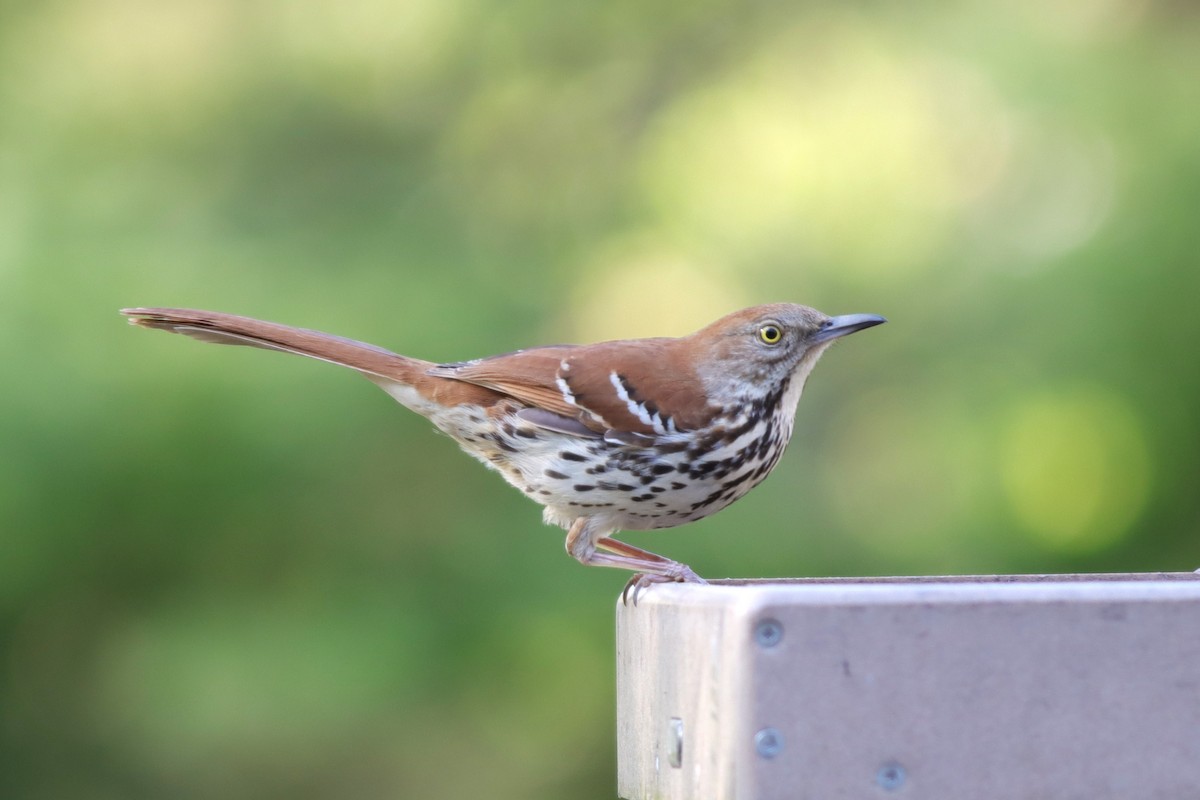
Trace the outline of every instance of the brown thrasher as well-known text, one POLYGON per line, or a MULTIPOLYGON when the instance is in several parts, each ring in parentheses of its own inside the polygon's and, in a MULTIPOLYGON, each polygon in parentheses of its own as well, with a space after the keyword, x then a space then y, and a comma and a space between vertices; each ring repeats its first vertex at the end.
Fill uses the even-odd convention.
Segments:
POLYGON ((737 311, 686 337, 613 341, 581 346, 545 346, 453 364, 434 364, 337 336, 218 312, 165 308, 123 309, 132 324, 185 334, 209 342, 252 346, 302 355, 355 369, 405 406, 422 415, 543 508, 544 522, 567 528, 566 549, 581 563, 635 570, 627 589, 664 581, 705 582, 687 566, 611 538, 618 531, 669 528, 709 516, 746 494, 773 470, 792 434, 795 411, 807 378, 823 351, 837 338, 885 322, 885 318, 867 313, 830 317, 805 305, 773 304, 737 311))

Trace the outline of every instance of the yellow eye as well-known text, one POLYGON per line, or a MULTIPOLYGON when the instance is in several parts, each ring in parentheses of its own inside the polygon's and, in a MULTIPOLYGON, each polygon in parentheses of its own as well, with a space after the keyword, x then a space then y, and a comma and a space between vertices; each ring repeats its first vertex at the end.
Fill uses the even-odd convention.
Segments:
POLYGON ((768 345, 774 345, 779 343, 783 337, 783 331, 779 325, 772 323, 768 323, 759 328, 758 335, 760 341, 768 345))

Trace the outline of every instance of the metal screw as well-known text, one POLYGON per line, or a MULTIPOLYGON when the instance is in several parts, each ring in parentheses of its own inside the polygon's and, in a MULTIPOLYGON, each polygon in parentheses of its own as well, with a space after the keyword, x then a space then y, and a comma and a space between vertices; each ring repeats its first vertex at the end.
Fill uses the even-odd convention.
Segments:
POLYGON ((669 741, 668 760, 671 767, 678 768, 682 766, 683 748, 683 723, 682 719, 673 717, 669 721, 669 741))
POLYGON ((768 759, 774 758, 783 750, 784 742, 782 734, 775 728, 768 727, 757 732, 755 736, 755 747, 756 751, 760 757, 768 759))
POLYGON ((768 618, 759 621, 756 625, 754 631, 754 638, 757 644, 764 648, 772 648, 778 645, 782 639, 783 635, 783 625, 777 620, 768 618))
POLYGON ((906 771, 903 766, 895 762, 889 762, 880 767, 876 776, 876 783, 883 789, 887 791, 896 791, 902 787, 906 779, 906 771))

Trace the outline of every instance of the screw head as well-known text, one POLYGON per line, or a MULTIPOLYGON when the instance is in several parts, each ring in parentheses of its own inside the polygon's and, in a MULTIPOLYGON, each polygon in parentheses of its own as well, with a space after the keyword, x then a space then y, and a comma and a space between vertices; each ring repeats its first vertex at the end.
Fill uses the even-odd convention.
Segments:
POLYGON ((782 752, 784 745, 783 736, 776 728, 768 727, 758 731, 755 735, 755 749, 759 756, 766 759, 772 759, 782 752))
POLYGON ((759 646, 768 649, 775 647, 781 642, 783 635, 783 626, 779 621, 769 618, 759 620, 754 629, 754 639, 759 646))
POLYGON ((906 771, 902 765, 896 762, 888 762, 881 766, 876 775, 876 784, 886 791, 897 791, 903 786, 906 780, 906 771))

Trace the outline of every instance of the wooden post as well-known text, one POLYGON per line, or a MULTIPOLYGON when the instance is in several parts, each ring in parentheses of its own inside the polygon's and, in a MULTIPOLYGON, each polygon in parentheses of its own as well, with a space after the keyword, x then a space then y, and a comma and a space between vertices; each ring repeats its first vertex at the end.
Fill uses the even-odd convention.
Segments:
POLYGON ((732 800, 870 798, 981 800, 1022 798, 1177 799, 1200 797, 1200 574, 1156 574, 870 579, 656 585, 643 592, 636 607, 618 604, 618 788, 621 798, 732 800))

